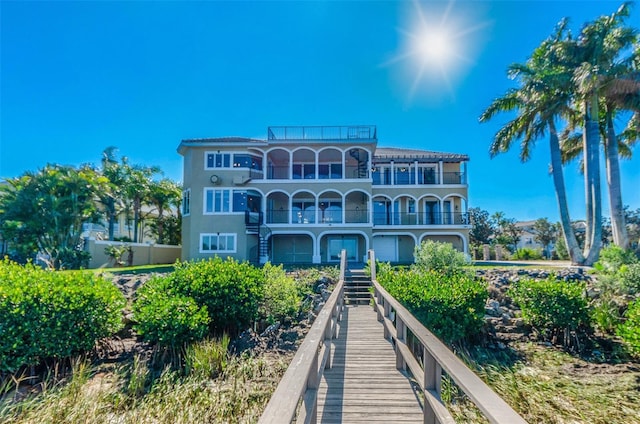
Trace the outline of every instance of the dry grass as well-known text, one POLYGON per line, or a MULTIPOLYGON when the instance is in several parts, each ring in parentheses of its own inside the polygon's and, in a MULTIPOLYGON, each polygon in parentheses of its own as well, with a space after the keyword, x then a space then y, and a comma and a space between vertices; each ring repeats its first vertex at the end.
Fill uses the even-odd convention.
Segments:
MULTIPOLYGON (((516 350, 521 356, 508 359, 493 357, 491 352, 476 350, 466 358, 473 357, 477 373, 509 404, 530 423, 577 423, 600 424, 627 424, 640 423, 640 363, 606 364, 590 363, 553 348, 530 343, 523 343, 516 346, 516 350)), ((471 402, 460 394, 456 388, 445 382, 444 389, 457 422, 464 423, 480 423, 487 422, 471 402)))
POLYGON ((228 359, 223 372, 215 378, 211 378, 200 372, 185 375, 184 371, 166 370, 154 373, 144 360, 137 357, 131 362, 106 371, 91 367, 88 362, 80 361, 75 364, 72 377, 51 387, 44 384, 38 392, 14 402, 15 392, 6 393, 0 404, 0 423, 30 424, 59 423, 96 423, 133 424, 143 423, 164 424, 217 423, 245 423, 256 422, 285 370, 291 357, 270 355, 258 357, 234 357, 228 359))

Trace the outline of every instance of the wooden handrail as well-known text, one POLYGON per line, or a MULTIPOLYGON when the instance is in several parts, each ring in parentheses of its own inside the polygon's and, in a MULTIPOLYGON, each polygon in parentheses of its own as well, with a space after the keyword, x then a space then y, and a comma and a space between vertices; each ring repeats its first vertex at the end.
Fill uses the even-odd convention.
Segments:
POLYGON ((346 265, 346 250, 342 250, 340 264, 340 275, 338 283, 334 288, 332 293, 319 313, 307 335, 295 355, 267 405, 259 420, 259 424, 289 424, 295 418, 297 423, 315 423, 317 415, 317 400, 318 388, 325 368, 330 368, 332 363, 331 340, 336 337, 338 323, 342 317, 342 311, 344 304, 344 280, 346 265))
POLYGON ((525 420, 518 414, 455 355, 434 335, 426 328, 402 305, 385 290, 377 281, 375 255, 374 250, 369 250, 368 255, 374 291, 374 304, 378 314, 378 320, 383 323, 385 337, 393 341, 396 352, 396 364, 398 369, 409 369, 418 382, 425 398, 423 407, 424 415, 424 423, 454 423, 453 419, 441 399, 441 374, 443 369, 451 378, 474 403, 491 423, 502 424, 526 424, 525 420), (419 364, 407 344, 407 330, 411 331, 423 348, 423 364, 419 364), (395 325, 390 316, 393 310, 395 314, 395 325))

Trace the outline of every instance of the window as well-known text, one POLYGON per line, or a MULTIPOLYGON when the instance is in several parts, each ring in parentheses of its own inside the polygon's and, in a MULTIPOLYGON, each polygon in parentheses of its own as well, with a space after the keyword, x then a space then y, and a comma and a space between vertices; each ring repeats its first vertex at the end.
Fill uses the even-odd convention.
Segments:
POLYGON ((236 253, 236 233, 216 233, 214 234, 200 234, 200 252, 202 253, 206 252, 225 253, 236 253))
POLYGON ((190 197, 191 191, 192 190, 188 189, 183 191, 182 196, 182 216, 186 216, 190 214, 190 197))
POLYGON ((299 163, 293 165, 293 176, 292 174, 293 179, 315 179, 315 163, 299 163))
POLYGON ((234 168, 248 168, 256 170, 262 170, 262 157, 246 154, 234 154, 233 165, 234 168))
POLYGON ((318 169, 319 179, 342 179, 342 163, 333 163, 331 164, 319 164, 318 169))
POLYGON ((205 169, 227 168, 231 168, 231 154, 227 153, 205 153, 205 169))
POLYGON ((204 213, 206 214, 231 212, 231 190, 215 189, 206 188, 204 196, 204 213))

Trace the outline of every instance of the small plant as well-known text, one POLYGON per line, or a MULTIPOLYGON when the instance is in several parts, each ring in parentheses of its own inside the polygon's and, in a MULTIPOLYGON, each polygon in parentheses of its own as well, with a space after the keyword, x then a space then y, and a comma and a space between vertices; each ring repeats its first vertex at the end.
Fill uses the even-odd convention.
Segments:
POLYGON ((230 339, 226 334, 219 339, 206 339, 199 342, 193 343, 186 347, 184 358, 186 375, 192 375, 200 378, 209 379, 216 378, 226 370, 230 359, 228 350, 230 339))
POLYGON ((622 338, 629 348, 630 351, 635 355, 640 355, 640 299, 630 303, 625 315, 625 321, 621 324, 619 326, 617 330, 618 335, 622 338))
POLYGON ((522 310, 522 316, 525 321, 554 342, 562 339, 565 346, 569 346, 571 332, 583 328, 588 328, 590 323, 587 300, 584 294, 585 288, 584 283, 559 281, 553 275, 544 280, 523 279, 518 282, 510 289, 509 294, 522 310))
POLYGON ((121 246, 114 245, 110 245, 104 248, 104 253, 110 258, 113 267, 120 267, 125 265, 126 261, 122 260, 123 255, 131 250, 130 246, 123 245, 121 246))
POLYGON ((598 262, 593 265, 599 271, 606 274, 617 274, 625 265, 638 264, 639 260, 632 250, 625 250, 616 245, 609 245, 601 250, 598 262))
POLYGON ((449 243, 445 243, 428 240, 415 247, 414 254, 415 266, 421 269, 434 271, 446 274, 454 273, 461 270, 464 266, 468 264, 468 260, 464 254, 458 251, 449 243))

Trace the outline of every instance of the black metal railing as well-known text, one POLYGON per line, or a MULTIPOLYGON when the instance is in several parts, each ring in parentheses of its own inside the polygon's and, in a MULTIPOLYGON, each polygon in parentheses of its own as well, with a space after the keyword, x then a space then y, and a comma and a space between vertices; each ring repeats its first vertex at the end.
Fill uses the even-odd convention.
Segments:
POLYGON ((402 172, 396 172, 392 183, 391 173, 376 172, 372 173, 372 185, 428 185, 451 184, 465 184, 466 182, 465 174, 462 172, 444 172, 442 175, 442 183, 440 180, 439 174, 424 174, 418 173, 418 178, 416 179, 415 171, 410 170, 402 172))
POLYGON ((317 223, 326 224, 348 224, 369 223, 369 210, 357 208, 355 209, 345 209, 343 222, 343 209, 330 209, 324 210, 318 209, 296 210, 280 209, 267 210, 266 215, 266 224, 313 224, 317 223))
POLYGON ((268 127, 268 140, 294 140, 298 141, 303 140, 352 140, 356 139, 373 140, 377 140, 377 133, 376 126, 372 125, 358 125, 354 126, 276 126, 268 127))
POLYGON ((373 225, 388 225, 407 226, 418 225, 422 226, 435 225, 468 225, 468 213, 461 212, 439 213, 429 212, 431 213, 385 212, 374 212, 373 219, 373 225))

